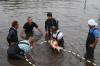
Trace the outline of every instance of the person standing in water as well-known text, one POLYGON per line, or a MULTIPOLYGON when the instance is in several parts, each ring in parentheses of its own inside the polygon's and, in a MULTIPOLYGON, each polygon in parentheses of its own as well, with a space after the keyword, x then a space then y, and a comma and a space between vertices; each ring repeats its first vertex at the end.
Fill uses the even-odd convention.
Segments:
POLYGON ((50 30, 51 26, 57 26, 55 27, 59 28, 58 24, 58 20, 57 20, 54 18, 52 18, 52 14, 53 13, 49 12, 47 14, 48 19, 45 21, 45 28, 46 34, 46 38, 50 38, 50 30))
POLYGON ((27 20, 29 21, 25 23, 22 30, 20 34, 21 39, 22 37, 24 32, 25 32, 27 39, 31 36, 33 36, 33 28, 35 27, 41 34, 42 36, 43 34, 43 33, 36 23, 32 21, 32 18, 30 17, 29 16, 27 20))
POLYGON ((86 42, 86 58, 92 60, 94 59, 94 51, 97 44, 99 40, 99 31, 97 27, 97 22, 96 24, 95 20, 91 19, 88 21, 89 31, 86 42))
POLYGON ((7 40, 9 44, 9 46, 10 46, 18 42, 18 35, 16 34, 18 34, 17 30, 19 27, 18 21, 14 20, 11 25, 11 29, 10 27, 8 35, 7 38, 7 40))

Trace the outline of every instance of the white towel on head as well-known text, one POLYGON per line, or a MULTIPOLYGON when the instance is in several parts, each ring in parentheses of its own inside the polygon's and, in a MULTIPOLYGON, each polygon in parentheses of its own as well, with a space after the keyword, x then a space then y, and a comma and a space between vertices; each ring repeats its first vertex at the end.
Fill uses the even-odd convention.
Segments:
POLYGON ((88 24, 92 26, 97 26, 98 25, 94 19, 90 19, 89 21, 88 19, 88 24))

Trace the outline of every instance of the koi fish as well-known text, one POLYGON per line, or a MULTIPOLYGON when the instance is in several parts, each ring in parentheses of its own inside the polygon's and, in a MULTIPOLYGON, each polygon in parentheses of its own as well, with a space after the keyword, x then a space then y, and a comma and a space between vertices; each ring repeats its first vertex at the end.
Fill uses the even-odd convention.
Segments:
POLYGON ((58 47, 58 42, 55 40, 51 40, 51 44, 52 48, 56 49, 58 51, 62 50, 63 48, 59 46, 58 47))

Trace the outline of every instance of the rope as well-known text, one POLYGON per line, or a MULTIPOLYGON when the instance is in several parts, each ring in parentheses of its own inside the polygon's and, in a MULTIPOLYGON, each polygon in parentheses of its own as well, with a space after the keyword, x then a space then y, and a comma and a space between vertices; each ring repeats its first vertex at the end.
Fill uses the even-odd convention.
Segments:
MULTIPOLYGON (((95 63, 91 61, 86 59, 86 58, 80 56, 80 54, 74 52, 69 50, 63 49, 59 49, 61 50, 68 53, 72 53, 71 54, 76 56, 82 60, 92 64, 92 65, 96 66, 96 64, 95 63)), ((36 65, 29 61, 25 55, 26 62, 27 61, 30 65, 35 66, 36 66, 36 65)), ((43 43, 50 42, 50 40, 48 41, 44 41, 40 43, 41 46, 43 43)), ((32 45, 31 48, 32 50, 32 45)))
MULTIPOLYGON (((27 55, 24 55, 25 57, 26 63, 27 61, 30 65, 35 66, 36 66, 36 65, 29 61, 29 60, 26 56, 27 55)), ((47 42, 48 41, 44 41, 39 44, 42 45, 42 44, 47 42)), ((34 48, 32 47, 31 45, 30 49, 34 48)))
POLYGON ((74 53, 76 52, 65 50, 67 49, 61 49, 65 52, 67 52, 72 54, 78 57, 84 61, 85 61, 92 64, 92 65, 96 66, 96 64, 91 61, 86 59, 86 58, 80 56, 80 54, 74 53))
POLYGON ((26 62, 28 62, 30 65, 35 66, 37 66, 28 60, 30 59, 28 59, 24 54, 26 62))
MULTIPOLYGON (((74 52, 69 50, 63 49, 61 49, 62 51, 70 53, 78 57, 82 60, 92 64, 92 65, 96 66, 96 64, 95 63, 91 61, 86 59, 86 58, 80 56, 80 54, 74 52)), ((40 43, 41 45, 46 42, 48 42, 46 41, 44 41, 40 43)), ((50 41, 51 40, 48 41, 49 43, 50 41)))

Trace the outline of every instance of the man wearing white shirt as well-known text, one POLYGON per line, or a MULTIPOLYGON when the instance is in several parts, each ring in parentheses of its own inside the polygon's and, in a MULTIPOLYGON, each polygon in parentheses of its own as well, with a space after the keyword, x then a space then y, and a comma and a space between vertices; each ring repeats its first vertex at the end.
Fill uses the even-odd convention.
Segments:
POLYGON ((63 34, 61 31, 59 31, 57 27, 53 26, 51 28, 51 40, 56 40, 58 42, 58 46, 63 47, 64 47, 64 43, 63 34))

